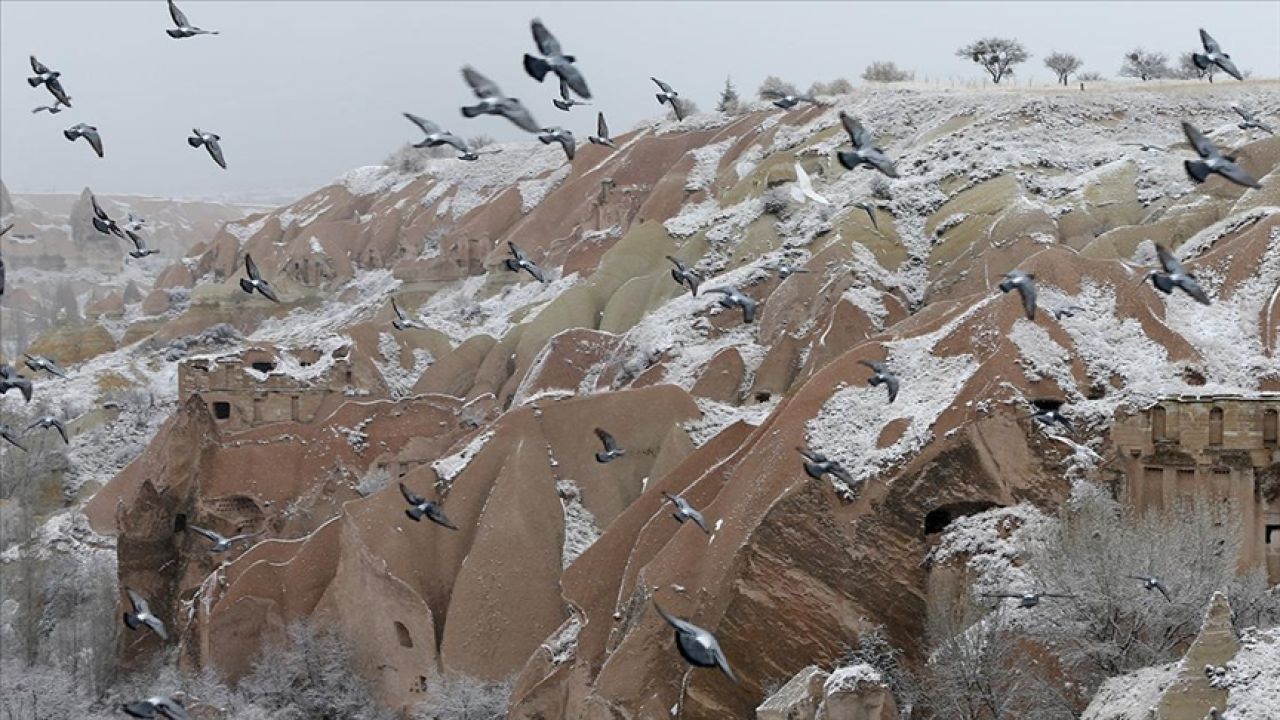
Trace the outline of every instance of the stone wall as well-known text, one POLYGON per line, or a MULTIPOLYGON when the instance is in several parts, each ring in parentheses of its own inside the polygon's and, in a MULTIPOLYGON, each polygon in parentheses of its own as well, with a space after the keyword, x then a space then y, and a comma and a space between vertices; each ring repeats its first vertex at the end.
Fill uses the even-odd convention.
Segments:
POLYGON ((1165 398, 1143 412, 1117 422, 1112 434, 1124 475, 1119 493, 1139 509, 1170 507, 1178 498, 1192 495, 1233 502, 1241 513, 1242 568, 1266 567, 1271 582, 1280 582, 1280 494, 1268 484, 1280 468, 1280 447, 1277 440, 1277 419, 1280 415, 1280 393, 1265 393, 1254 396, 1180 396, 1165 398))

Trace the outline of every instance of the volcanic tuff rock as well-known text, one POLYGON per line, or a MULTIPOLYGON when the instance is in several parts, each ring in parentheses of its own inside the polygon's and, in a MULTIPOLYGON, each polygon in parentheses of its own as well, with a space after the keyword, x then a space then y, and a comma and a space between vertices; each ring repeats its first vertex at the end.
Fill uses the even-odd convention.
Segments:
MULTIPOLYGON (((230 224, 164 275, 166 287, 193 287, 190 305, 161 318, 152 342, 166 343, 226 322, 245 336, 228 351, 347 342, 380 376, 309 422, 281 419, 225 432, 199 395, 184 404, 147 451, 89 506, 96 527, 120 534, 120 577, 173 615, 186 660, 242 674, 260 645, 292 619, 327 613, 392 704, 410 704, 423 677, 448 668, 495 681, 517 673, 512 718, 658 717, 751 717, 767 694, 810 664, 829 666, 873 624, 918 662, 929 571, 922 563, 932 540, 927 521, 1025 501, 1052 508, 1076 479, 1089 479, 1112 419, 1166 393, 1280 390, 1280 209, 1273 200, 1280 139, 1251 140, 1235 128, 1228 102, 1268 107, 1280 97, 1273 83, 1081 92, 929 92, 874 89, 787 114, 764 109, 646 125, 619 136, 617 153, 588 145, 568 167, 557 149, 513 143, 473 164, 434 159, 419 176, 366 167, 286 208, 230 224), (1181 118, 1212 132, 1264 185, 1259 191, 1184 179, 1181 118), (841 108, 866 119, 904 177, 891 182, 833 164, 841 108), (741 683, 682 664, 652 599, 716 633, 741 683), (1154 262, 1154 241, 1174 248, 1215 299, 1208 308, 1143 284, 1140 265, 1154 262), (382 463, 414 490, 439 499, 459 531, 408 521, 394 481, 364 496, 354 488, 382 463), (754 325, 671 281, 669 254, 706 274, 704 287, 735 286, 761 303, 754 325), (172 532, 175 517, 225 530, 261 529, 263 541, 219 567, 193 538, 172 532), (1029 398, 1065 398, 1087 451, 1046 436, 1026 417, 1029 398), (798 160, 833 206, 765 207, 763 193, 788 181, 798 160), (1013 267, 1038 275, 1041 308, 1034 323, 993 285, 1013 267), (235 283, 247 251, 282 292, 283 307, 244 295, 235 283), (803 444, 838 460, 853 476, 852 484, 807 478, 794 448, 803 444), (659 492, 681 493, 706 514, 712 534, 674 521, 659 492), (510 240, 548 272, 546 285, 501 268, 510 240), (904 383, 893 405, 859 360, 887 360, 904 383), (629 452, 607 466, 595 463, 595 426, 607 428, 629 452), (392 334, 388 304, 392 296, 430 330, 392 334), (1169 143, 1170 154, 1128 152, 1125 141, 1169 143), (784 261, 810 270, 781 280, 771 269, 784 261), (879 230, 854 202, 873 201, 879 230), (1059 320, 1050 311, 1071 304, 1083 309, 1059 320)), ((146 638, 128 653, 154 652, 146 638)))

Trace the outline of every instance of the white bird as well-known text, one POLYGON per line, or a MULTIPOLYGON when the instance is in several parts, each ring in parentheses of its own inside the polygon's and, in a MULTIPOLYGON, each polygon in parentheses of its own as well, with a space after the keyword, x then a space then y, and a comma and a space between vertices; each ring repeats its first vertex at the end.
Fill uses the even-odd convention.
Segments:
POLYGON ((795 163, 795 170, 796 178, 795 182, 791 187, 791 195, 793 199, 803 204, 807 198, 824 205, 829 205, 830 201, 813 190, 812 184, 810 176, 806 173, 800 163, 795 163))

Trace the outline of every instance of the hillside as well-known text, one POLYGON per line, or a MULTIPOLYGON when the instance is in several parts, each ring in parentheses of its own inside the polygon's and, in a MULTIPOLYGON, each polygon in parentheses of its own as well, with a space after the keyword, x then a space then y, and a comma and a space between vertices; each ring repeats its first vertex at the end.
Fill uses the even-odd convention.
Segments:
MULTIPOLYGON (((362 167, 289 206, 228 222, 164 269, 122 318, 89 325, 123 332, 98 352, 82 352, 66 381, 39 378, 39 403, 80 415, 68 464, 43 479, 69 489, 67 509, 50 513, 38 539, 77 533, 60 551, 116 555, 118 583, 142 591, 171 625, 180 666, 244 677, 263 646, 296 621, 320 617, 351 645, 356 667, 390 707, 409 708, 436 674, 460 673, 490 682, 515 677, 510 718, 747 717, 807 665, 831 666, 876 627, 912 667, 922 667, 935 572, 926 559, 956 518, 1024 504, 1052 515, 1080 484, 1108 482, 1115 424, 1172 395, 1261 397, 1280 388, 1280 139, 1237 129, 1232 101, 1275 117, 1280 84, 1249 83, 1053 92, 867 90, 785 113, 760 103, 740 115, 654 120, 617 137, 618 151, 584 144, 570 165, 557 146, 505 143, 476 163, 429 159, 420 173, 362 167), (710 671, 687 672, 650 600, 715 632, 740 682, 710 671), (1216 177, 1197 187, 1185 177, 1182 120, 1196 125, 1263 184, 1250 191, 1216 177), (900 179, 841 168, 832 151, 848 143, 838 112, 860 117, 897 164, 900 179), (1171 248, 1203 284, 1213 304, 1156 292, 1144 278, 1158 243, 1171 248), (671 280, 669 254, 704 274, 703 288, 736 286, 760 304, 754 323, 671 280), (1034 320, 994 286, 1013 268, 1036 274, 1040 309, 1034 320), (439 501, 458 531, 409 520, 396 481, 439 501), (1028 417, 1031 399, 1065 400, 1075 433, 1047 433, 1028 417), (250 548, 212 557, 187 524, 257 536, 250 548), (850 481, 808 478, 795 447, 817 450, 849 470, 850 481), (278 289, 282 305, 240 291, 246 253, 278 289), (674 521, 661 493, 681 494, 708 517, 710 533, 674 521), (895 402, 868 383, 870 360, 887 361, 903 382, 895 402), (503 268, 512 241, 547 273, 546 284, 503 268), (628 451, 620 460, 599 465, 594 427, 606 428, 628 451), (829 204, 792 198, 797 162, 829 204), (393 331, 391 297, 424 327, 393 331), (783 263, 808 271, 778 277, 783 263)), ((158 658, 164 644, 148 634, 120 640, 121 657, 158 658)), ((30 411, 5 399, 8 420, 30 411)), ((6 564, 40 545, 5 552, 6 564)))

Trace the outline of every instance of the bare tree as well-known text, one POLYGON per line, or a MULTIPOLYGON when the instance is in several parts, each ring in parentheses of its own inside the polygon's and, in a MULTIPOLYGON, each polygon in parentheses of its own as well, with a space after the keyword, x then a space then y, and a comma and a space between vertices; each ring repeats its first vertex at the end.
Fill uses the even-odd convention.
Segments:
POLYGON ((1171 76, 1171 71, 1168 65, 1168 58, 1166 54, 1153 51, 1148 51, 1140 47, 1131 51, 1124 56, 1124 62, 1119 72, 1121 77, 1135 77, 1143 81, 1171 76))
POLYGON ((1065 86, 1068 84, 1068 79, 1073 73, 1077 72, 1082 65, 1082 61, 1077 57, 1069 53, 1054 52, 1045 58, 1044 64, 1057 75, 1059 83, 1065 86))
POLYGON ((737 114, 741 109, 741 105, 739 97, 730 77, 726 77, 726 81, 721 93, 716 107, 717 111, 727 114, 737 114))
POLYGON ((825 95, 828 96, 843 95, 848 94, 853 92, 853 84, 846 78, 841 77, 828 82, 817 81, 811 84, 808 94, 814 97, 825 95))
POLYGON ((1009 38, 990 37, 975 41, 957 50, 956 55, 981 65, 991 77, 993 83, 998 84, 1004 79, 1013 75, 1014 66, 1026 61, 1030 56, 1019 41, 1009 38))
POLYGON ((496 141, 494 137, 488 134, 480 133, 467 139, 467 144, 473 149, 480 149, 492 144, 496 141))
POLYGON ((501 720, 506 717, 507 703, 513 688, 512 680, 499 683, 487 683, 462 674, 451 674, 436 677, 428 682, 426 690, 427 698, 416 705, 413 712, 413 720, 501 720))
POLYGON ((770 93, 777 93, 795 95, 799 95, 799 91, 795 85, 772 75, 765 78, 758 90, 758 95, 764 97, 770 93))
POLYGON ((914 73, 900 69, 891 61, 881 62, 877 61, 868 66, 861 75, 862 79, 869 82, 880 82, 884 83, 914 81, 914 73))
POLYGON ((1100 82, 1105 80, 1105 77, 1100 73, 1096 71, 1085 71, 1077 74, 1077 79, 1082 82, 1100 82))

